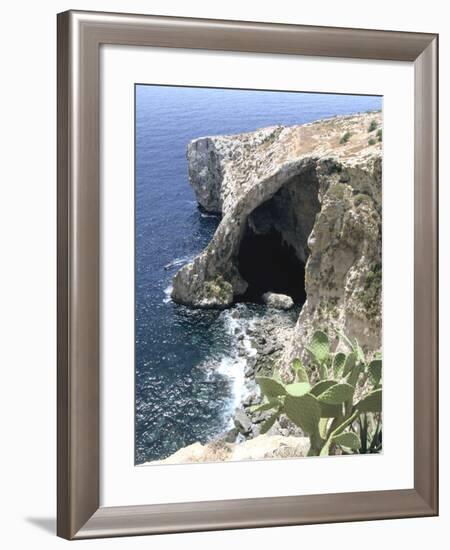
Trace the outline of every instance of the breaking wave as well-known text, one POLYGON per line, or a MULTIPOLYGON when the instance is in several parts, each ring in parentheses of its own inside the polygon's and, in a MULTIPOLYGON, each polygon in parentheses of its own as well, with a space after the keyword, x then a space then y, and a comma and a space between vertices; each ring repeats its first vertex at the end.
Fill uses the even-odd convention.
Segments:
POLYGON ((231 429, 234 425, 234 413, 236 408, 240 407, 243 401, 256 389, 254 381, 247 380, 245 374, 249 359, 255 356, 257 351, 252 344, 251 337, 248 331, 252 327, 254 320, 246 306, 241 303, 231 309, 223 311, 220 315, 218 320, 222 325, 224 332, 229 336, 229 347, 222 355, 208 359, 200 366, 207 370, 207 375, 210 379, 217 376, 222 377, 230 390, 230 397, 224 411, 224 429, 231 429))

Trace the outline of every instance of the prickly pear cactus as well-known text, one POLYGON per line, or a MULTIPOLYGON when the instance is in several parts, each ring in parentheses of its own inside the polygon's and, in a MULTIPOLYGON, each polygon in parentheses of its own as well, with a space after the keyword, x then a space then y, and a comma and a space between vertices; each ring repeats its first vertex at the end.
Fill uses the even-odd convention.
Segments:
POLYGON ((264 402, 252 410, 257 411, 273 410, 273 413, 262 426, 261 433, 267 432, 283 414, 310 438, 310 455, 327 455, 339 448, 341 453, 367 452, 367 448, 377 453, 381 449, 382 373, 382 361, 378 353, 369 363, 357 341, 352 341, 343 334, 341 336, 343 343, 348 349, 347 353, 342 351, 331 353, 327 334, 323 331, 315 331, 308 348, 315 364, 309 372, 300 359, 294 359, 292 367, 296 379, 293 383, 285 384, 279 379, 264 377, 256 378, 264 398, 264 402))

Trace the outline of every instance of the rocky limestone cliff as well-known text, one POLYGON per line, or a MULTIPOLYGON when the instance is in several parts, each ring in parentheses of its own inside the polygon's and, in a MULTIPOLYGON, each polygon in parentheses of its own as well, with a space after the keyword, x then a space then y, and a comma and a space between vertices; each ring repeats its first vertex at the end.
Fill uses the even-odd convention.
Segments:
POLYGON ((289 377, 289 365, 293 357, 300 356, 307 360, 304 345, 315 329, 324 328, 332 335, 335 329, 342 329, 349 337, 355 337, 368 352, 381 348, 381 161, 382 147, 375 130, 368 132, 372 120, 381 129, 381 113, 367 113, 359 115, 339 117, 299 126, 288 127, 276 126, 234 136, 203 137, 192 141, 188 147, 189 177, 199 203, 205 210, 222 214, 222 219, 211 241, 204 251, 174 276, 172 299, 193 307, 227 307, 244 296, 254 296, 263 291, 285 291, 299 303, 304 302, 296 325, 286 343, 282 361, 285 377, 289 377), (264 288, 273 283, 281 288, 264 288))

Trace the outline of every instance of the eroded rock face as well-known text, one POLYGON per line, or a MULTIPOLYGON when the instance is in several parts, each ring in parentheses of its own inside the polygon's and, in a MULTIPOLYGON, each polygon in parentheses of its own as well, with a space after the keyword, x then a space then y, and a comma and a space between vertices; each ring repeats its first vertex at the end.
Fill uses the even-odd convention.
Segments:
MULTIPOLYGON (((298 196, 303 196, 305 204, 315 203, 318 210, 320 206, 317 199, 317 185, 308 179, 316 164, 316 160, 309 157, 300 159, 280 165, 275 164, 265 173, 259 168, 261 179, 257 178, 250 167, 244 167, 250 181, 242 182, 242 186, 235 186, 235 178, 225 171, 227 179, 222 181, 221 189, 223 216, 214 236, 206 249, 190 264, 183 267, 174 277, 172 297, 175 301, 196 307, 210 307, 211 302, 216 306, 228 307, 238 297, 244 295, 248 288, 248 284, 239 271, 239 252, 241 243, 246 231, 249 227, 255 232, 261 234, 264 230, 257 209, 271 199, 280 211, 283 202, 286 208, 291 204, 286 195, 289 191, 289 185, 280 197, 276 194, 284 184, 291 182, 299 183, 305 181, 303 190, 298 190, 298 196), (218 292, 212 295, 210 282, 218 292), (231 185, 233 190, 226 192, 231 185)), ((280 232, 286 244, 295 243, 297 257, 305 260, 307 252, 307 236, 312 228, 314 216, 312 215, 305 221, 299 222, 298 227, 287 225, 281 228, 274 223, 266 227, 280 232), (295 238, 295 233, 304 235, 301 241, 295 238)), ((268 288, 265 291, 279 291, 282 289, 268 288)), ((281 220, 288 219, 289 209, 285 218, 282 214, 281 220)), ((310 205, 310 210, 314 213, 314 208, 310 205)), ((235 166, 228 162, 230 168, 235 166)))
POLYGON ((381 158, 376 157, 354 167, 348 166, 345 170, 345 184, 341 174, 332 174, 321 178, 320 195, 322 206, 308 240, 310 251, 305 274, 306 301, 299 316, 293 336, 285 351, 282 367, 287 378, 291 375, 289 367, 295 357, 301 357, 307 364, 309 356, 304 347, 318 328, 324 329, 332 336, 336 328, 352 338, 356 338, 366 351, 371 352, 381 349, 381 158))
POLYGON ((222 209, 221 193, 220 193, 223 176, 221 166, 223 161, 227 154, 227 149, 222 140, 206 137, 197 139, 189 143, 187 153, 188 162, 189 178, 193 185, 198 202, 205 209, 210 212, 220 213, 222 209))
POLYGON ((172 298, 176 301, 195 307, 227 307, 243 296, 267 292, 286 293, 304 305, 283 357, 285 376, 289 377, 289 365, 294 356, 304 356, 304 345, 314 330, 322 327, 332 336, 334 329, 342 329, 349 337, 356 337, 367 351, 379 349, 381 336, 381 145, 368 130, 371 120, 381 124, 381 113, 372 113, 332 119, 295 127, 272 127, 241 135, 199 138, 188 146, 189 176, 199 204, 208 211, 222 213, 221 223, 207 248, 191 263, 183 267, 174 277, 172 298), (270 269, 276 262, 286 262, 282 270, 270 269), (352 134, 347 142, 339 143, 346 132, 352 134), (247 267, 244 258, 253 253, 254 257, 247 267), (284 272, 287 277, 278 277, 277 273, 284 272))

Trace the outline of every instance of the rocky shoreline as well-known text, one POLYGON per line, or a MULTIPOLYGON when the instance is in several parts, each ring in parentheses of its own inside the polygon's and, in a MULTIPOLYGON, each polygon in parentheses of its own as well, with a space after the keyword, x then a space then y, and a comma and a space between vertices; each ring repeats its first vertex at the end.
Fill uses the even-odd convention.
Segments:
POLYGON ((222 214, 221 221, 210 243, 194 260, 180 269, 174 276, 172 296, 174 301, 196 308, 227 308, 247 294, 270 291, 292 295, 303 292, 306 301, 299 317, 295 336, 287 345, 283 360, 286 375, 293 358, 298 356, 307 361, 303 347, 317 327, 326 326, 330 333, 341 329, 370 351, 381 347, 381 207, 382 155, 381 112, 373 112, 333 118, 299 126, 266 128, 240 135, 203 137, 192 141, 188 147, 189 178, 199 204, 207 211, 222 214), (262 289, 258 276, 276 280, 275 266, 280 258, 286 261, 278 274, 288 272, 287 280, 274 282, 291 287, 283 291, 272 286, 262 289), (276 261, 268 260, 267 249, 276 256, 276 261))
MULTIPOLYGON (((262 397, 258 386, 255 380, 256 376, 273 376, 276 372, 277 365, 280 360, 287 341, 290 339, 298 316, 299 306, 290 311, 285 311, 266 306, 266 313, 247 327, 245 336, 242 332, 238 335, 238 354, 245 355, 248 347, 241 343, 248 337, 253 352, 246 357, 245 377, 246 393, 239 406, 235 411, 234 420, 234 426, 225 436, 226 441, 233 442, 237 440, 250 439, 260 435, 261 425, 270 415, 270 411, 253 412, 251 408, 261 403, 262 397)), ((268 435, 302 435, 296 427, 279 419, 269 431, 268 435)), ((239 311, 237 308, 232 314, 239 315, 239 311)))
POLYGON ((167 458, 153 463, 170 464, 192 462, 208 462, 220 460, 242 460, 260 458, 281 458, 306 456, 309 448, 309 439, 305 437, 301 430, 284 416, 277 420, 266 434, 261 435, 261 426, 270 415, 270 411, 253 412, 253 407, 260 404, 263 398, 256 382, 256 376, 271 376, 275 374, 287 340, 292 336, 300 306, 295 306, 288 310, 279 309, 263 304, 257 315, 251 315, 246 304, 237 304, 228 311, 234 322, 231 327, 236 345, 234 351, 236 357, 245 361, 243 366, 235 364, 235 368, 243 368, 244 380, 243 390, 232 417, 232 426, 226 431, 204 445, 197 442, 183 448, 167 458))
POLYGON ((265 435, 261 435, 261 425, 270 413, 252 411, 251 407, 262 401, 255 379, 258 375, 278 375, 288 382, 293 376, 291 365, 294 358, 299 357, 308 369, 310 358, 305 346, 316 329, 327 329, 333 349, 337 344, 339 331, 358 341, 366 354, 381 349, 381 249, 382 117, 380 111, 333 118, 299 126, 266 128, 240 135, 203 137, 192 141, 188 147, 189 178, 199 204, 205 211, 222 215, 220 223, 210 243, 193 261, 182 267, 173 278, 172 300, 194 308, 228 309, 238 319, 242 312, 239 303, 250 297, 265 304, 265 314, 245 324, 245 330, 236 326, 236 355, 245 359, 245 390, 234 414, 234 426, 215 440, 205 445, 196 442, 165 460, 178 462, 245 459, 244 449, 252 458, 275 457, 279 455, 305 456, 307 447, 302 431, 282 415, 265 435))

